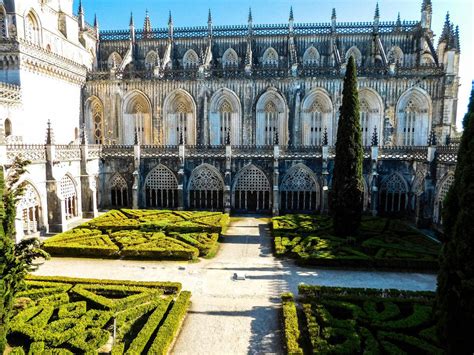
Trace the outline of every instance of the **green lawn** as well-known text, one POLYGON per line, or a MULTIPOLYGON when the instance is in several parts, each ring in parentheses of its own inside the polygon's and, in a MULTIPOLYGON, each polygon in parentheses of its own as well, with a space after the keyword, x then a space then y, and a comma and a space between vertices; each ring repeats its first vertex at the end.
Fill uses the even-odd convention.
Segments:
POLYGON ((332 221, 328 216, 305 215, 287 215, 273 218, 272 225, 272 233, 274 237, 275 252, 277 256, 286 256, 296 259, 299 264, 325 266, 375 268, 419 270, 434 271, 438 270, 438 257, 441 245, 401 221, 375 217, 364 217, 359 235, 352 236, 348 238, 339 238, 334 236, 332 230, 332 221))
POLYGON ((299 296, 296 302, 291 294, 283 294, 284 340, 286 349, 288 354, 397 354, 442 354, 436 335, 432 315, 432 307, 435 293, 427 292, 413 292, 394 290, 355 289, 312 286, 301 285, 299 289, 299 296))
POLYGON ((137 354, 141 353, 166 354, 178 332, 188 309, 191 295, 188 291, 181 291, 181 284, 168 282, 138 282, 29 276, 27 283, 28 289, 17 296, 8 342, 13 354, 71 354, 86 353, 137 354), (114 325, 116 331, 114 340, 114 325))
POLYGON ((197 212, 154 210, 133 210, 123 209, 110 211, 99 217, 78 227, 49 239, 44 244, 44 249, 53 256, 64 256, 145 259, 160 260, 164 259, 181 260, 191 260, 200 257, 210 257, 216 254, 218 247, 218 240, 221 233, 228 226, 229 216, 218 212, 197 212))

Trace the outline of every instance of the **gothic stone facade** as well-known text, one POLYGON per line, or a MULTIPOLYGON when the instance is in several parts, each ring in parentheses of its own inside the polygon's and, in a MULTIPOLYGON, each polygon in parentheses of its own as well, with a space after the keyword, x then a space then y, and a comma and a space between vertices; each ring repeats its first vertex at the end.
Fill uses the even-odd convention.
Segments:
MULTIPOLYGON (((69 61, 83 69, 79 120, 72 113, 62 118, 83 129, 82 138, 70 145, 56 145, 48 127, 48 144, 28 147, 8 142, 16 121, 4 114, 4 149, 7 162, 20 153, 31 158, 41 171, 31 182, 38 209, 45 211, 42 215, 23 208, 23 225, 40 224, 46 229, 64 229, 70 221, 84 213, 95 215, 98 208, 122 207, 207 209, 246 212, 263 212, 328 211, 339 107, 342 100, 342 81, 348 57, 353 56, 358 64, 363 142, 366 147, 364 169, 364 207, 373 213, 415 216, 422 223, 439 223, 441 202, 452 179, 457 147, 455 126, 460 48, 459 35, 448 18, 436 49, 431 29, 432 7, 430 0, 423 0, 420 21, 381 22, 378 6, 373 21, 366 23, 339 23, 334 10, 330 22, 322 24, 295 24, 292 11, 287 25, 254 25, 251 12, 246 26, 213 26, 210 13, 207 27, 175 28, 171 16, 167 28, 153 30, 148 14, 142 29, 136 29, 132 17, 128 31, 100 31, 97 20, 94 27, 85 24, 82 6, 74 23, 78 42, 86 54, 69 61)), ((52 9, 50 5, 31 0, 32 10, 25 9, 23 17, 36 19, 37 27, 25 25, 23 38, 19 31, 4 35, 4 41, 39 47, 46 42, 35 7, 52 9)), ((1 107, 27 107, 29 102, 20 97, 1 107)), ((3 20, 16 20, 5 2, 3 20)), ((57 139, 68 133, 61 126, 59 136, 53 119, 57 139)), ((30 84, 19 80, 18 93, 30 84)), ((57 31, 65 33, 60 20, 57 31)), ((60 19, 63 11, 57 10, 54 14, 60 19)), ((55 78, 62 83, 67 78, 55 78)))

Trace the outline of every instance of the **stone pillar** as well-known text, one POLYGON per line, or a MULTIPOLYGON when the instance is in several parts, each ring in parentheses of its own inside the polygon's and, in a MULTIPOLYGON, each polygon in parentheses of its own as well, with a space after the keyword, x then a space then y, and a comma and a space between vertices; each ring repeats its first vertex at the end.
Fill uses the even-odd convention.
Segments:
POLYGON ((132 208, 134 209, 138 209, 139 207, 139 174, 138 170, 134 170, 133 175, 132 195, 132 208))
POLYGON ((133 175, 132 198, 132 208, 137 210, 140 206, 140 177, 141 155, 141 148, 138 140, 137 133, 135 133, 134 156, 134 170, 133 175))
POLYGON ((89 158, 88 149, 89 149, 85 135, 87 134, 84 128, 82 135, 83 134, 81 141, 81 183, 82 213, 84 218, 94 218, 98 216, 97 189, 95 176, 89 174, 88 168, 89 158))
POLYGON ((232 148, 230 144, 230 141, 227 141, 226 150, 226 158, 225 175, 225 179, 224 184, 225 182, 224 191, 224 212, 226 213, 230 213, 231 209, 231 166, 232 152, 232 148))
POLYGON ((372 179, 370 188, 371 207, 372 215, 375 216, 378 214, 378 202, 379 198, 378 187, 378 159, 379 149, 377 145, 372 145, 371 150, 372 172, 371 170, 372 179))
POLYGON ((184 174, 185 162, 185 146, 183 141, 182 138, 179 147, 179 156, 180 164, 178 172, 178 210, 183 210, 185 205, 184 196, 185 198, 184 191, 184 182, 185 178, 184 174))
POLYGON ((328 197, 329 189, 329 174, 328 169, 329 151, 329 147, 326 139, 326 144, 322 146, 322 177, 323 183, 321 201, 321 213, 328 214, 329 210, 329 195, 328 197))
POLYGON ((274 153, 273 186, 273 193, 272 214, 275 216, 279 215, 280 194, 279 191, 279 163, 280 149, 278 144, 274 144, 274 153))

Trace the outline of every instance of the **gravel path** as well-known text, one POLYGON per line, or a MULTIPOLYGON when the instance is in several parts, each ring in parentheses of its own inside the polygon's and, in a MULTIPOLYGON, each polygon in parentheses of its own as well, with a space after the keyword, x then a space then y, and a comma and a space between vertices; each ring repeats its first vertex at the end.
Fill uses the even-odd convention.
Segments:
POLYGON ((45 263, 36 274, 61 276, 118 279, 149 281, 177 281, 183 283, 183 289, 192 291, 192 305, 180 335, 173 350, 173 354, 248 354, 281 353, 281 336, 279 328, 279 294, 289 291, 296 293, 298 284, 302 283, 335 286, 393 288, 412 290, 434 290, 436 286, 436 276, 431 274, 386 272, 351 271, 296 267, 291 261, 273 259, 271 240, 266 224, 259 219, 251 218, 243 218, 233 222, 222 242, 220 251, 214 259, 193 263, 55 258, 45 263), (246 274, 246 280, 234 281, 232 277, 235 272, 246 274))

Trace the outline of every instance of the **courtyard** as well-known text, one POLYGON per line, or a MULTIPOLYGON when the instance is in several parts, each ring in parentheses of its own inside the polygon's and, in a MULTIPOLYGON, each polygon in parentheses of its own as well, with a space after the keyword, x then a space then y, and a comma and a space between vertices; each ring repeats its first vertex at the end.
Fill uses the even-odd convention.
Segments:
POLYGON ((201 259, 197 262, 167 261, 141 261, 62 258, 53 258, 42 265, 35 275, 77 277, 119 280, 150 281, 174 281, 182 283, 184 289, 192 292, 192 303, 180 334, 172 351, 176 354, 238 354, 283 353, 280 322, 281 308, 281 294, 287 292, 297 293, 298 285, 302 283, 313 285, 425 291, 434 291, 436 287, 436 275, 425 273, 380 272, 298 267, 290 259, 275 259, 272 253, 272 242, 267 219, 252 217, 232 218, 230 226, 221 240, 220 249, 214 259, 201 259), (234 273, 245 276, 245 280, 235 280, 234 273))

